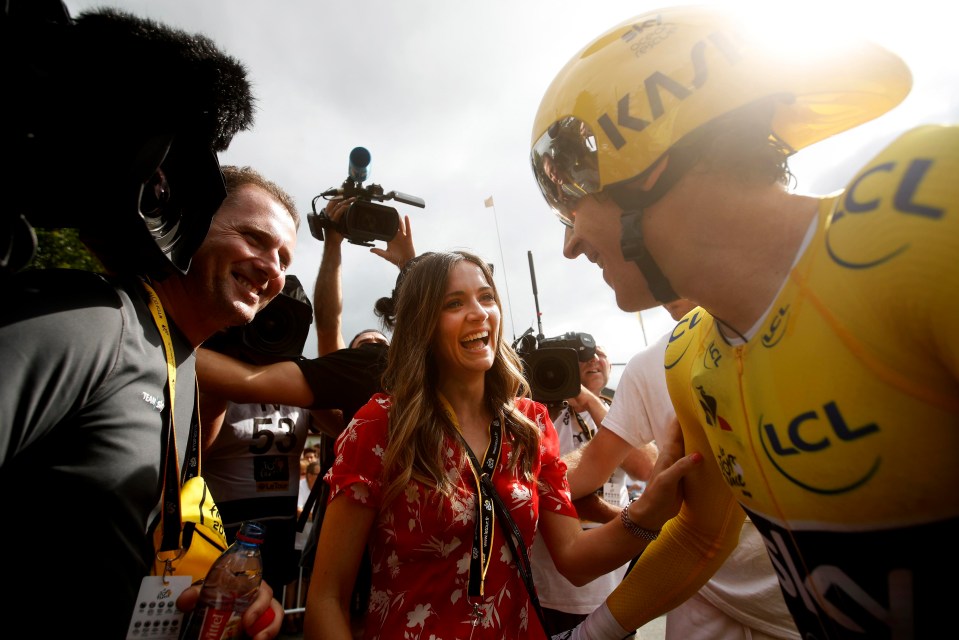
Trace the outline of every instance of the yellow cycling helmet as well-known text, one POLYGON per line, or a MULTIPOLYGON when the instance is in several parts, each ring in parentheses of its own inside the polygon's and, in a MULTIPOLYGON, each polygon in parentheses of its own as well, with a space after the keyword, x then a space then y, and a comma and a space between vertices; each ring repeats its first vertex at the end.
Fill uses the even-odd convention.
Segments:
POLYGON ((572 223, 571 207, 583 196, 637 177, 656 163, 677 141, 710 121, 764 98, 779 97, 772 123, 772 134, 794 151, 877 117, 902 101, 911 88, 912 76, 901 58, 879 46, 859 40, 830 41, 831 53, 820 51, 821 33, 809 33, 798 48, 776 50, 765 45, 770 35, 748 30, 744 20, 712 7, 673 7, 647 13, 619 24, 592 41, 565 65, 545 92, 533 124, 531 158, 534 174, 547 202, 567 225, 572 223))

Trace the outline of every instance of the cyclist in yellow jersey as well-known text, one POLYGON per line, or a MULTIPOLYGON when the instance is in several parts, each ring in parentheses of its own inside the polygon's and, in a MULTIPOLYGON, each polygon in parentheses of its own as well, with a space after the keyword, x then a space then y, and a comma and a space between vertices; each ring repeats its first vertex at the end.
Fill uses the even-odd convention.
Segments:
POLYGON ((647 13, 609 29, 570 60, 548 88, 534 122, 531 157, 535 177, 549 205, 567 226, 564 253, 571 260, 582 254, 601 267, 621 309, 634 312, 683 297, 700 304, 673 329, 664 364, 687 451, 700 451, 715 460, 685 477, 685 503, 607 602, 571 633, 573 638, 618 638, 681 603, 705 583, 734 547, 746 513, 761 532, 790 610, 804 638, 929 638, 949 628, 959 589, 951 578, 959 573, 959 466, 953 460, 959 439, 959 127, 925 125, 902 134, 859 170, 843 191, 821 198, 790 192, 787 158, 804 147, 878 117, 901 102, 911 88, 911 74, 899 57, 875 45, 846 39, 829 54, 792 49, 779 51, 715 8, 681 7, 647 13))

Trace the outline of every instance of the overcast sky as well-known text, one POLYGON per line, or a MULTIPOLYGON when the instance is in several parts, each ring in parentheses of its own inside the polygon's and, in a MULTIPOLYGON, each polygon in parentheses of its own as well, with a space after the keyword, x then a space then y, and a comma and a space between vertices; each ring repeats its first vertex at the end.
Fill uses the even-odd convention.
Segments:
MULTIPOLYGON (((494 263, 496 280, 504 299, 507 338, 511 340, 531 327, 538 331, 527 252, 533 253, 543 333, 549 338, 568 331, 588 331, 619 364, 673 326, 671 318, 660 308, 638 314, 619 311, 597 268, 581 257, 571 262, 561 256, 563 231, 535 186, 528 160, 532 121, 546 87, 570 57, 605 29, 665 2, 538 0, 371 0, 333 3, 314 0, 65 0, 72 14, 94 6, 113 6, 211 37, 222 49, 247 64, 259 107, 253 129, 238 135, 220 163, 251 165, 292 193, 304 217, 292 268, 310 296, 324 245, 312 237, 304 219, 315 196, 347 178, 349 152, 360 145, 373 154, 368 182, 425 199, 426 209, 387 202, 411 218, 417 250, 466 248, 494 263), (492 196, 495 208, 483 205, 492 196)), ((927 0, 898 3, 859 0, 784 2, 764 0, 762 7, 783 7, 782 21, 795 21, 799 10, 811 12, 821 24, 863 31, 903 56, 914 72, 914 90, 901 106, 876 121, 798 153, 791 162, 801 192, 822 193, 842 187, 861 162, 896 133, 919 123, 959 121, 959 72, 954 57, 955 25, 951 3, 927 0)), ((391 291, 397 270, 364 247, 344 243, 344 335, 347 340, 360 329, 377 326, 372 302, 391 291)), ((312 331, 304 355, 317 355, 312 331)), ((143 78, 162 89, 162 74, 143 78)), ((622 367, 614 367, 613 385, 622 367)))

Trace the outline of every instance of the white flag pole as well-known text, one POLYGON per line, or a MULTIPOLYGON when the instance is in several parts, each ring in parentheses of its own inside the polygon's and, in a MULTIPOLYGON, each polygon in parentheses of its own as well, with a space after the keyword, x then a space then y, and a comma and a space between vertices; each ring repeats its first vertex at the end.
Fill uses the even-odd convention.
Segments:
POLYGON ((511 327, 513 331, 513 338, 516 339, 516 334, 511 302, 508 283, 507 272, 505 266, 505 261, 498 224, 498 219, 495 205, 492 195, 484 200, 485 207, 493 209, 494 220, 501 259, 501 263, 503 272, 503 278, 506 290, 507 298, 507 304, 509 308, 511 327))

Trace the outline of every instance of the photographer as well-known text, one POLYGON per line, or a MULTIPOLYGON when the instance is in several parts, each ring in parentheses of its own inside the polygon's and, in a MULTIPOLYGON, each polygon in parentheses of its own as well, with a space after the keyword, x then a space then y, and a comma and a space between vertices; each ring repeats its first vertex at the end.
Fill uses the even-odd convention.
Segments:
MULTIPOLYGON (((342 245, 344 237, 335 227, 355 201, 356 197, 331 199, 325 207, 325 213, 333 223, 325 231, 323 254, 314 289, 314 308, 319 356, 347 347, 354 348, 361 334, 375 330, 366 330, 355 336, 348 346, 342 337, 342 314, 343 302, 341 272, 342 266, 342 245)), ((370 252, 381 257, 401 269, 409 259, 415 255, 409 216, 404 216, 396 235, 388 242, 385 250, 375 247, 370 248, 370 252)), ((383 340, 374 341, 388 343, 384 334, 380 333, 383 340)))
MULTIPOLYGON (((163 578, 148 575, 156 555, 149 529, 159 511, 164 450, 175 451, 178 470, 197 463, 185 455, 195 416, 194 348, 222 327, 246 323, 279 292, 295 246, 298 215, 290 197, 250 169, 219 168, 216 155, 252 123, 253 101, 243 65, 219 51, 209 39, 106 8, 71 19, 62 3, 7 3, 2 17, 5 85, 16 98, 14 117, 4 120, 5 192, 10 198, 3 228, 19 225, 30 233, 3 235, 18 255, 31 254, 31 225, 74 227, 112 275, 62 270, 20 270, 11 262, 5 263, 5 304, 0 315, 0 360, 5 366, 0 398, 0 481, 5 489, 5 509, 30 528, 4 527, 0 543, 30 561, 29 571, 18 572, 8 602, 32 635, 49 636, 53 625, 71 624, 106 639, 125 638, 142 589, 158 588, 163 578), (143 99, 144 69, 161 79, 143 99), (71 118, 64 117, 61 95, 70 95, 71 118)), ((254 640, 276 637, 283 611, 265 583, 241 621, 254 640)), ((182 609, 192 609, 200 589, 188 587, 176 601, 182 609)))

